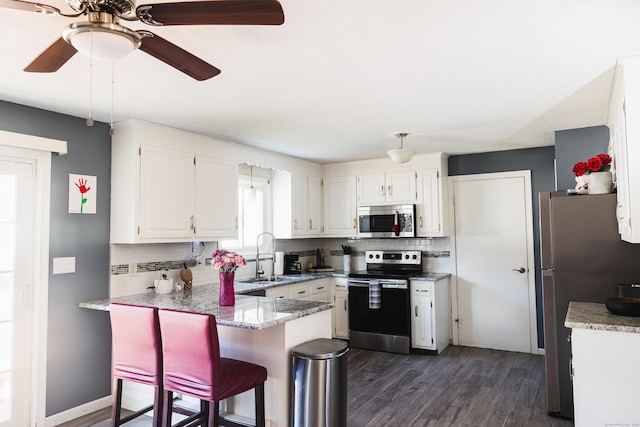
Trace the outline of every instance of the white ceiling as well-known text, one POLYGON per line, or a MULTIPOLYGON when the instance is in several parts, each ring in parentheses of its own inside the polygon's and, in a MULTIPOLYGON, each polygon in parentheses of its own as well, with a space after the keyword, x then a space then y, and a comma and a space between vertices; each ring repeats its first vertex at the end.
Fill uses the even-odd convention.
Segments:
MULTIPOLYGON (((604 124, 616 58, 640 55, 640 2, 630 0, 281 0, 285 15, 284 26, 205 26, 150 28, 137 22, 123 24, 134 29, 147 28, 223 70, 219 76, 199 83, 139 50, 114 64, 113 121, 137 118, 323 163, 385 156, 386 150, 398 146, 396 132, 409 132, 404 145, 421 153, 441 151, 456 154, 553 145, 553 131, 604 124)), ((55 74, 26 73, 21 70, 54 40, 72 19, 0 8, 0 99, 86 118, 91 104, 94 120, 111 121, 111 63, 94 62, 91 92, 89 59, 77 54, 55 74)), ((63 0, 45 1, 62 8, 63 0)))

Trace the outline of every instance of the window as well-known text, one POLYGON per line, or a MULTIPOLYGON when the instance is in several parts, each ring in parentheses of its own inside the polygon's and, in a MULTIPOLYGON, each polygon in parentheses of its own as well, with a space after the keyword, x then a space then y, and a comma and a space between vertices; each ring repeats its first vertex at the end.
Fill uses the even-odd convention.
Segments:
POLYGON ((219 242, 219 247, 232 248, 246 254, 255 253, 257 236, 264 231, 271 231, 272 227, 271 216, 271 192, 270 179, 262 177, 240 175, 238 181, 238 240, 227 240, 219 242))

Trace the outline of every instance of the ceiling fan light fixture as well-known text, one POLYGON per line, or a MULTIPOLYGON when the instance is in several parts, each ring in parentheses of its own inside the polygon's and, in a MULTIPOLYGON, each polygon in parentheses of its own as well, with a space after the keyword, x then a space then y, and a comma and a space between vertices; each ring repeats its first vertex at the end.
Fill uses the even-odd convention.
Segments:
POLYGON ((411 149, 407 149, 403 148, 403 140, 409 133, 399 133, 395 135, 400 139, 400 148, 388 150, 387 154, 394 162, 402 164, 410 161, 415 153, 415 151, 411 149))
POLYGON ((141 36, 136 32, 128 29, 116 23, 110 22, 90 22, 80 22, 69 25, 63 32, 63 38, 82 54, 95 60, 112 61, 122 58, 141 46, 141 36))

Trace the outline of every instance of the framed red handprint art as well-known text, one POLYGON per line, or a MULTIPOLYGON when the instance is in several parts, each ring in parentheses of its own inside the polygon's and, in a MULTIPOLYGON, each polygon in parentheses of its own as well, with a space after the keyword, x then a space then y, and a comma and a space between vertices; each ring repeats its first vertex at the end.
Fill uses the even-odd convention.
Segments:
POLYGON ((90 214, 96 214, 97 185, 97 177, 85 175, 69 174, 69 196, 68 213, 90 214))

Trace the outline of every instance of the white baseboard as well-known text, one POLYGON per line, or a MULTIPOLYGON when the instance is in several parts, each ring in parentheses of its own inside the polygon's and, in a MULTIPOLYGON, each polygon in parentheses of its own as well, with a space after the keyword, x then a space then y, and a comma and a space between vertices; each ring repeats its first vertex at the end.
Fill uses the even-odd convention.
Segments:
POLYGON ((110 406, 112 401, 111 395, 109 395, 104 397, 70 409, 45 418, 45 427, 53 427, 75 419, 110 406))
POLYGON ((537 354, 539 355, 543 355, 544 357, 545 353, 545 349, 543 348, 538 348, 537 350, 537 354))

